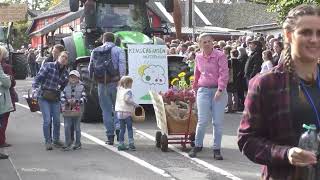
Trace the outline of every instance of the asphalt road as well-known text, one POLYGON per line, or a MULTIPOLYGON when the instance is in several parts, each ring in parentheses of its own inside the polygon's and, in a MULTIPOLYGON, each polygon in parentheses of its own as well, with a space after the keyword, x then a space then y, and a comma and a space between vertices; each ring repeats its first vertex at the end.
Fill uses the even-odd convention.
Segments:
MULTIPOLYGON (((17 89, 20 99, 16 112, 12 113, 9 120, 9 126, 7 132, 7 142, 13 145, 12 147, 1 149, 0 152, 5 152, 10 155, 10 159, 6 160, 0 160, 0 180, 71 180, 130 179, 144 180, 171 179, 185 180, 198 179, 224 180, 231 179, 237 179, 250 180, 259 179, 260 172, 260 166, 251 162, 239 152, 236 142, 236 132, 240 120, 241 114, 226 114, 224 125, 224 133, 222 145, 223 161, 215 161, 211 150, 212 142, 212 129, 210 124, 205 137, 205 147, 197 158, 191 159, 186 155, 190 148, 184 149, 179 145, 175 145, 170 148, 168 152, 161 152, 161 150, 155 147, 154 137, 157 130, 155 117, 149 116, 144 123, 134 123, 135 130, 134 133, 135 143, 137 151, 129 151, 121 152, 117 151, 116 146, 109 146, 104 144, 105 139, 105 131, 102 123, 81 123, 82 135, 82 150, 64 152, 59 149, 55 149, 52 151, 46 151, 43 144, 42 125, 42 118, 40 113, 32 113, 27 109, 26 102, 22 97, 31 86, 31 79, 21 81, 17 81, 17 89)), ((64 135, 63 126, 61 126, 61 140, 64 140, 64 135)), ((63 124, 63 117, 61 121, 63 124)))

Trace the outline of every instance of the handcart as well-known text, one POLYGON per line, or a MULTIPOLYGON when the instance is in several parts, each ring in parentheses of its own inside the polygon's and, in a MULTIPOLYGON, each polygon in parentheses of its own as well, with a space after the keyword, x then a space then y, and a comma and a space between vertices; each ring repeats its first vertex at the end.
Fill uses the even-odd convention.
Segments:
POLYGON ((166 113, 169 109, 167 107, 168 105, 164 103, 162 96, 156 92, 150 90, 150 94, 152 101, 156 117, 157 126, 161 131, 156 131, 156 147, 161 148, 162 151, 165 152, 168 150, 168 144, 181 144, 185 150, 187 144, 190 144, 194 148, 195 131, 197 123, 197 118, 195 114, 192 109, 194 102, 192 101, 188 101, 188 108, 184 111, 187 111, 186 116, 182 119, 176 120, 171 117, 166 113))

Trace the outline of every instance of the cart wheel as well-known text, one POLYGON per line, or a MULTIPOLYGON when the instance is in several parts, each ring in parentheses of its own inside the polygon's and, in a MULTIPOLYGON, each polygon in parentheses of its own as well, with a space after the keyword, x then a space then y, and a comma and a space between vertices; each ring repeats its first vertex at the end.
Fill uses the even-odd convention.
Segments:
POLYGON ((189 136, 189 140, 191 141, 191 145, 190 143, 191 147, 194 147, 195 145, 195 133, 193 133, 189 136))
POLYGON ((162 135, 160 131, 157 131, 156 134, 155 139, 156 137, 156 147, 159 148, 161 147, 161 137, 162 135))
POLYGON ((168 139, 166 134, 163 134, 161 137, 161 149, 163 152, 167 152, 168 150, 168 139))

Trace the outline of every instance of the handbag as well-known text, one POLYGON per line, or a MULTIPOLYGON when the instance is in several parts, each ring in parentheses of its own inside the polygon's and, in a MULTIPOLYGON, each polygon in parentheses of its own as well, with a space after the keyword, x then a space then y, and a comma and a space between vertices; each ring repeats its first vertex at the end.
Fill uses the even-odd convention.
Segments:
POLYGON ((39 105, 37 100, 32 93, 31 97, 30 94, 30 88, 28 91, 28 96, 25 98, 27 102, 31 112, 41 111, 40 110, 39 105))
POLYGON ((60 96, 60 95, 59 91, 53 90, 47 90, 43 89, 42 92, 42 98, 48 101, 58 101, 60 96))

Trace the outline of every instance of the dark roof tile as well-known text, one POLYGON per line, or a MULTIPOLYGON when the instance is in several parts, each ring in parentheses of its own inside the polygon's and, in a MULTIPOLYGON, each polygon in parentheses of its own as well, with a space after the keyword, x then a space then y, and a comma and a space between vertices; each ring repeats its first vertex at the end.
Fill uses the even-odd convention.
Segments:
POLYGON ((70 12, 69 4, 69 0, 62 0, 60 3, 46 11, 46 12, 40 14, 36 17, 33 19, 39 19, 59 14, 70 12))

